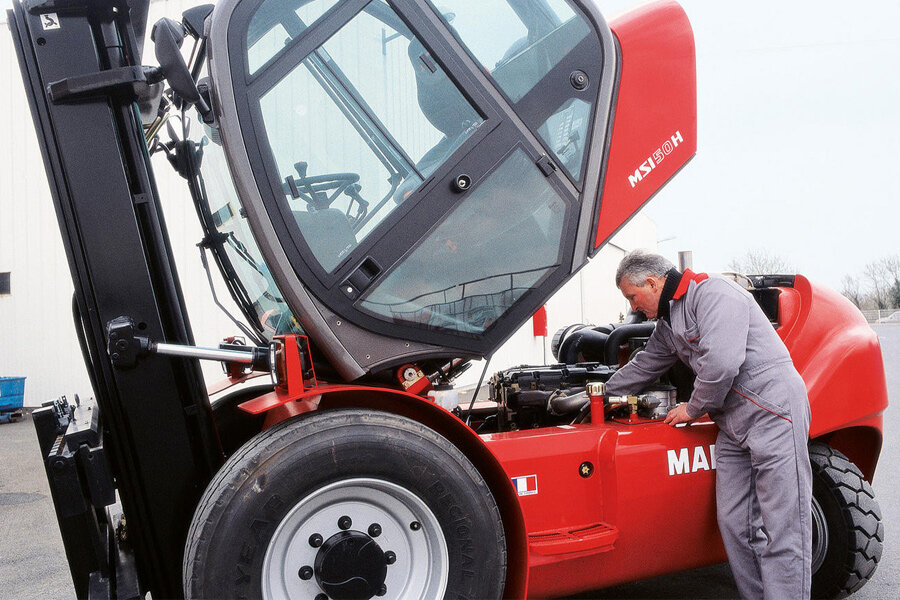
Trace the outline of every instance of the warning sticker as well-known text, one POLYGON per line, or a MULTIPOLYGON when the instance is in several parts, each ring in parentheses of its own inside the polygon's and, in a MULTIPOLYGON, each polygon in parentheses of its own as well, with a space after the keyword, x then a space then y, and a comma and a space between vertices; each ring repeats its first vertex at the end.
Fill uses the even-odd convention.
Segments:
POLYGON ((60 25, 57 13, 45 13, 40 16, 42 27, 44 31, 51 30, 60 29, 60 25))
POLYGON ((521 476, 512 478, 512 482, 517 492, 518 496, 538 495, 537 478, 536 473, 535 475, 521 476))

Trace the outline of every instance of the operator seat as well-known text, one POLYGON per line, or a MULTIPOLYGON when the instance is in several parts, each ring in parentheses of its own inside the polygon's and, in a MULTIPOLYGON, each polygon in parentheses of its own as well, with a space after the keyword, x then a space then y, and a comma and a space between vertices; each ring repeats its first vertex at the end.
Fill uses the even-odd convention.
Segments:
MULTIPOLYGON (((471 117, 476 116, 455 85, 431 57, 429 53, 419 40, 414 38, 409 45, 407 50, 415 76, 418 103, 423 115, 443 136, 439 142, 425 153, 416 165, 419 171, 426 176, 439 166, 456 146, 458 140, 472 124, 471 117)), ((394 195, 395 202, 400 203, 419 182, 413 179, 408 179, 398 187, 394 195)))

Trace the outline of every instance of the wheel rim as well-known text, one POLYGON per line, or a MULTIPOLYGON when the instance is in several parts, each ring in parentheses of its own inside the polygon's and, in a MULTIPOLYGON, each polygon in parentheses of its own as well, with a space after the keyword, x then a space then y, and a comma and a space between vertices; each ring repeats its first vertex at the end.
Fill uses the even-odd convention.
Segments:
POLYGON ((824 513, 818 501, 813 497, 811 506, 812 524, 812 549, 811 572, 816 573, 824 562, 827 553, 829 542, 829 538, 827 525, 824 513))
POLYGON ((443 597, 447 584, 449 569, 448 549, 440 524, 428 506, 412 491, 385 480, 357 478, 336 482, 315 491, 298 502, 279 524, 268 545, 262 568, 262 597, 271 600, 286 598, 315 598, 322 593, 332 600, 368 599, 386 592, 389 597, 407 600, 427 600, 443 597))

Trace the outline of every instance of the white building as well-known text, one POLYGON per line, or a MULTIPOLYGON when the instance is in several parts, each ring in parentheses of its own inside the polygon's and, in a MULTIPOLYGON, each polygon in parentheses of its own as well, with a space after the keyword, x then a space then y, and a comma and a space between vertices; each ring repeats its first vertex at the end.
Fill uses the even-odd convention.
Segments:
MULTIPOLYGON (((9 273, 9 295, 0 295, 0 376, 26 376, 25 405, 35 406, 61 395, 92 395, 74 329, 72 311, 73 286, 31 116, 11 38, 7 33, 0 34, 0 169, 0 274, 9 273)), ((616 263, 626 251, 636 247, 656 248, 656 224, 639 214, 613 238, 597 257, 547 303, 549 337, 535 338, 529 321, 493 356, 491 371, 518 364, 539 364, 553 361, 549 347, 553 333, 562 326, 574 323, 614 323, 628 307, 612 283, 616 263)), ((237 333, 235 325, 214 306, 196 244, 202 236, 185 183, 162 158, 155 158, 156 177, 196 341, 201 345, 215 346, 222 337, 237 333)), ((192 3, 171 0, 152 3, 148 22, 152 23, 164 15, 176 17, 192 3)), ((221 370, 216 363, 206 363, 203 368, 208 381, 221 378, 221 370)), ((473 367, 464 377, 464 383, 474 383, 481 369, 473 367)), ((223 285, 217 293, 221 300, 229 299, 223 285)), ((0 27, 6 30, 6 13, 0 14, 0 27)))

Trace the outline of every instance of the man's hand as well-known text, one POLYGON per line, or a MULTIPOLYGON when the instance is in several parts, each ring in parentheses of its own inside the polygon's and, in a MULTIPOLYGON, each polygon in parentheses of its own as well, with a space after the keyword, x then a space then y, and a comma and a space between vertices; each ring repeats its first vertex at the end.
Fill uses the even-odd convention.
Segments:
POLYGON ((697 420, 690 417, 687 412, 687 403, 681 403, 668 413, 664 422, 672 426, 675 426, 682 423, 686 423, 690 424, 697 420))

